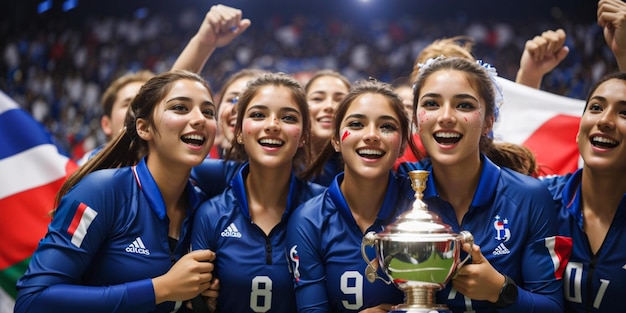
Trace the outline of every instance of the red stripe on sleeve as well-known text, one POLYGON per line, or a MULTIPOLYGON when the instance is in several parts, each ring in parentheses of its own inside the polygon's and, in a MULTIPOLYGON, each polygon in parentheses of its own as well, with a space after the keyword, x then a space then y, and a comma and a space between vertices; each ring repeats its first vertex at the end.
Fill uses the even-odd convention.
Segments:
POLYGON ((573 245, 572 240, 570 237, 559 236, 555 236, 555 246, 554 248, 556 255, 560 260, 559 265, 555 273, 556 279, 562 279, 563 273, 570 258, 572 250, 573 245))
POLYGON ((87 205, 83 203, 80 203, 75 214, 69 227, 68 228, 67 232, 71 235, 73 236, 80 222, 85 210, 87 207, 87 205))

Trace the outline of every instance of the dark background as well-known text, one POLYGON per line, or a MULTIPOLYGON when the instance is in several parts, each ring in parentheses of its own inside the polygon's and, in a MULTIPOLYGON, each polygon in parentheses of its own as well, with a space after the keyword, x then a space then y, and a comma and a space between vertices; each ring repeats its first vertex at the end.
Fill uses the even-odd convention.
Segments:
POLYGON ((479 17, 503 21, 526 20, 530 23, 538 19, 557 19, 566 18, 570 20, 595 22, 597 1, 591 0, 418 0, 263 0, 235 0, 213 1, 191 0, 76 0, 78 5, 70 11, 63 12, 62 7, 65 0, 53 0, 52 9, 44 14, 37 14, 37 7, 41 0, 3 0, 1 15, 5 32, 27 27, 52 16, 66 18, 69 22, 74 21, 78 22, 85 18, 104 15, 123 16, 133 15, 139 9, 144 8, 151 12, 178 12, 183 8, 195 7, 202 12, 206 12, 210 6, 219 3, 241 8, 247 17, 257 20, 273 16, 292 16, 297 13, 330 17, 340 17, 344 20, 354 22, 366 22, 372 18, 392 18, 400 14, 410 14, 416 18, 435 19, 454 16, 464 16, 479 17))

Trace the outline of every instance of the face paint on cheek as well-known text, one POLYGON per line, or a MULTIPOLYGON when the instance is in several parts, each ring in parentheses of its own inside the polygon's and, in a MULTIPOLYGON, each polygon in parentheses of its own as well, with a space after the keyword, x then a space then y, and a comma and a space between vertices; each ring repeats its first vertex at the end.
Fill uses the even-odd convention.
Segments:
POLYGON ((421 125, 429 120, 426 116, 426 111, 422 111, 417 114, 418 123, 421 125))
POLYGON ((348 131, 344 131, 343 136, 342 134, 341 140, 342 142, 350 135, 352 134, 348 131))
POLYGON ((242 122, 241 131, 246 134, 250 136, 253 132, 255 128, 254 125, 254 123, 245 119, 242 122))
POLYGON ((300 139, 302 135, 301 129, 300 128, 296 128, 298 129, 295 129, 291 132, 289 133, 292 133, 292 137, 296 140, 300 140, 300 139))
POLYGON ((474 118, 478 120, 480 119, 482 115, 481 112, 474 112, 473 115, 474 118))
POLYGON ((484 124, 483 114, 480 112, 474 112, 468 120, 468 122, 473 123, 470 125, 476 125, 477 130, 478 129, 482 129, 485 125, 484 124))

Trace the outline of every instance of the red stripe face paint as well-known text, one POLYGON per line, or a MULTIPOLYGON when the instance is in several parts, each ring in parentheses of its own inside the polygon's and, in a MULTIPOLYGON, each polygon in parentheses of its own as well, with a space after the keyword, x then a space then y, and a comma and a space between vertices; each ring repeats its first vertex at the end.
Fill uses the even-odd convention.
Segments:
POLYGON ((349 131, 345 131, 342 136, 341 141, 343 142, 347 136, 348 137, 351 133, 349 131))

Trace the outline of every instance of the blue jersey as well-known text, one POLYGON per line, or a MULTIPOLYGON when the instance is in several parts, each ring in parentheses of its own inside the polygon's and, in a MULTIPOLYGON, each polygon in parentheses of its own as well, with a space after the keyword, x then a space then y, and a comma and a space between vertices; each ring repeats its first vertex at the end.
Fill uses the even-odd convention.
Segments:
POLYGON ((335 176, 339 173, 343 171, 343 163, 341 153, 334 153, 332 157, 328 159, 324 166, 322 171, 319 176, 314 177, 312 180, 315 183, 328 187, 334 180, 335 176))
MULTIPOLYGON (((171 268, 172 264, 188 251, 192 211, 200 201, 194 188, 189 182, 186 189, 190 205, 175 250, 171 251, 168 237, 169 223, 161 194, 143 159, 137 166, 96 171, 86 176, 64 196, 49 226, 48 232, 33 255, 26 273, 17 283, 18 294, 14 312, 171 312, 181 306, 180 302, 165 302, 157 305, 151 279, 164 274, 171 268)), ((183 304, 181 311, 186 310, 183 304)))
POLYGON ((557 209, 559 230, 562 235, 571 237, 573 241, 573 249, 572 254, 565 270, 564 279, 565 307, 567 312, 621 312, 624 308, 621 300, 626 294, 626 250, 624 244, 626 237, 626 193, 622 198, 610 227, 601 247, 595 256, 591 249, 584 228, 581 204, 581 185, 582 169, 577 172, 563 176, 555 176, 542 179, 552 193, 557 209))
POLYGON ((293 210, 301 203, 322 192, 325 188, 319 185, 305 182, 292 176, 286 208, 281 220, 268 235, 251 220, 244 182, 248 172, 248 165, 245 164, 231 182, 230 186, 221 194, 202 204, 199 209, 194 224, 192 239, 192 249, 212 249, 216 254, 214 275, 220 279, 220 289, 218 301, 218 312, 278 312, 291 313, 295 311, 295 300, 292 279, 287 263, 285 251, 285 238, 287 221, 293 210))
POLYGON ((209 199, 222 193, 228 186, 237 173, 243 163, 234 161, 228 161, 220 159, 205 159, 201 164, 193 168, 190 175, 195 185, 201 189, 205 197, 209 199))
MULTIPOLYGON (((306 202, 294 213, 289 222, 287 238, 291 268, 293 272, 296 291, 296 300, 299 312, 355 312, 384 303, 399 304, 404 301, 403 292, 394 285, 388 285, 378 279, 372 284, 366 279, 365 272, 367 264, 361 253, 361 246, 364 235, 356 222, 340 189, 340 184, 343 179, 343 173, 338 175, 328 189, 322 194, 306 202)), ((390 173, 387 191, 376 220, 366 231, 379 232, 396 219, 401 212, 409 208, 414 200, 413 193, 399 189, 402 185, 396 180, 409 181, 405 178, 397 177, 390 173)), ((375 249, 367 246, 366 253, 371 261, 375 258, 375 249)), ((382 277, 386 277, 380 270, 378 274, 382 277)))
POLYGON ((439 197, 435 184, 436 173, 432 173, 432 165, 429 159, 416 163, 404 164, 398 169, 403 173, 408 170, 421 169, 431 172, 424 194, 423 200, 431 211, 439 215, 444 223, 450 225, 456 234, 464 230, 470 231, 474 235, 475 244, 479 245, 484 256, 496 270, 511 277, 517 284, 519 293, 517 301, 508 307, 498 310, 492 302, 472 300, 454 290, 450 282, 436 296, 437 303, 445 304, 454 312, 562 312, 563 302, 561 277, 572 243, 566 238, 559 237, 553 203, 549 191, 536 179, 495 165, 486 156, 481 156, 483 166, 477 188, 468 211, 459 226, 454 208, 450 204, 439 197))

